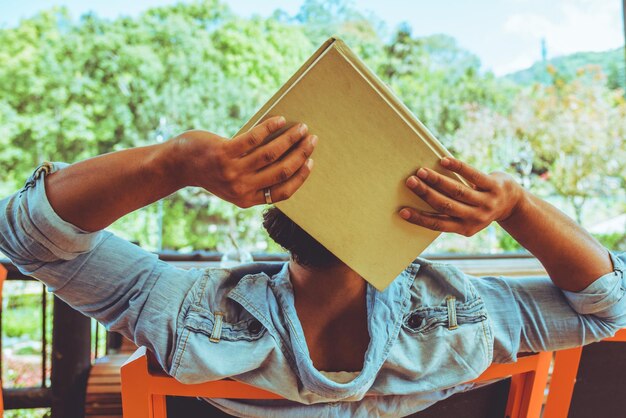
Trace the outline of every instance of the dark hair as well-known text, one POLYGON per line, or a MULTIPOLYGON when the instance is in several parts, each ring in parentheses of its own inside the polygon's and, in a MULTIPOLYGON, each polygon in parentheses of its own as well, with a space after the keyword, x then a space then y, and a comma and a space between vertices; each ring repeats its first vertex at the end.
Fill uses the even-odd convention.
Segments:
POLYGON ((276 207, 271 207, 263 213, 263 225, 271 238, 289 252, 294 261, 303 266, 317 268, 334 266, 342 262, 339 259, 276 207))

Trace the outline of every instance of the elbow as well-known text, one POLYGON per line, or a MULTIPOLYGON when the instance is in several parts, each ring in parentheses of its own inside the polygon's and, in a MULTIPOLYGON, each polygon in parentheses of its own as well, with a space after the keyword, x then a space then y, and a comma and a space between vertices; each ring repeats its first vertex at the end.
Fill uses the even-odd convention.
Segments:
POLYGON ((590 315, 596 318, 606 327, 614 332, 622 328, 626 327, 626 276, 624 273, 624 258, 626 254, 618 256, 611 254, 613 265, 613 271, 603 275, 587 287, 579 292, 563 291, 570 305, 578 314, 585 315, 590 315))

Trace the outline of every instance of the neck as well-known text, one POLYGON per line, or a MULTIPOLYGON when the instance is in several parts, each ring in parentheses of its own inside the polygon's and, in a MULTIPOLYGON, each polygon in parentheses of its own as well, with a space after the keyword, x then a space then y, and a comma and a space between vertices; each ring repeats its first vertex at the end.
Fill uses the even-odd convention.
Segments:
POLYGON ((362 370, 366 351, 369 345, 369 337, 366 302, 366 283, 363 278, 344 264, 327 268, 316 268, 304 267, 291 260, 289 264, 290 277, 294 292, 295 308, 302 327, 313 365, 319 370, 332 371, 357 371, 362 370))
POLYGON ((360 275, 343 263, 330 267, 318 268, 303 266, 299 264, 292 259, 289 263, 289 267, 290 279, 296 296, 301 296, 300 300, 305 299, 318 302, 321 300, 332 303, 335 300, 341 300, 343 303, 351 301, 362 301, 365 296, 367 286, 365 281, 360 275))

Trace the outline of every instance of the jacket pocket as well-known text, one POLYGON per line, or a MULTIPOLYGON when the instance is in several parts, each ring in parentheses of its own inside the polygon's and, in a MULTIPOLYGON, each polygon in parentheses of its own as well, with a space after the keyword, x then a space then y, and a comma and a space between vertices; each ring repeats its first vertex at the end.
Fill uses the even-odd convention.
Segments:
POLYGON ((267 330, 258 320, 251 315, 245 316, 235 323, 228 322, 228 318, 221 312, 212 312, 208 310, 197 307, 192 307, 188 313, 184 321, 184 328, 195 333, 202 334, 216 342, 220 340, 231 341, 255 341, 263 337, 267 330))
POLYGON ((487 316, 481 299, 474 299, 473 301, 462 303, 455 302, 453 308, 455 312, 451 312, 450 305, 433 307, 418 307, 408 312, 403 319, 403 327, 406 332, 413 334, 419 333, 424 334, 431 332, 440 327, 446 327, 452 329, 468 324, 475 324, 487 320, 487 316))

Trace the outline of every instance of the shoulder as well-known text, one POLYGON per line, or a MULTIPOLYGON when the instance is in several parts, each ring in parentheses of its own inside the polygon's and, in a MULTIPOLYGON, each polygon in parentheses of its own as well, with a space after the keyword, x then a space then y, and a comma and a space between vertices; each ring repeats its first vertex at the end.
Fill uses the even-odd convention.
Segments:
POLYGON ((248 281, 252 281, 252 286, 263 287, 267 287, 267 280, 281 271, 284 266, 284 262, 257 262, 255 263, 249 263, 229 268, 214 267, 210 267, 205 270, 206 286, 210 288, 219 299, 219 296, 224 297, 234 289, 245 284, 249 286, 248 281))
POLYGON ((390 361, 399 363, 407 374, 406 379, 418 391, 430 391, 452 386, 460 382, 472 380, 491 364, 493 353, 493 337, 483 300, 475 290, 468 276, 452 265, 418 258, 404 272, 410 271, 414 278, 409 287, 410 305, 403 316, 397 342, 390 355, 390 361), (411 357, 410 361, 406 360, 406 353, 422 353, 411 357))
POLYGON ((252 263, 231 268, 210 268, 204 269, 202 276, 195 284, 188 297, 188 302, 181 310, 177 327, 178 335, 175 352, 169 373, 184 383, 196 383, 240 374, 258 368, 266 361, 266 357, 275 347, 272 329, 268 320, 270 307, 275 306, 274 295, 270 290, 271 279, 282 270, 284 263, 252 263), (239 358, 236 362, 225 362, 224 358, 234 358, 239 358))
POLYGON ((478 294, 470 279, 470 277, 454 266, 450 264, 433 261, 421 258, 416 258, 407 269, 415 273, 415 279, 411 286, 412 301, 414 304, 429 305, 445 305, 448 299, 453 298, 458 302, 471 302, 479 298, 478 294))
POLYGON ((253 301, 254 305, 261 306, 267 305, 270 301, 267 299, 273 297, 273 293, 268 291, 272 277, 279 273, 284 267, 284 263, 261 262, 245 264, 231 268, 206 268, 202 279, 198 281, 191 295, 191 306, 196 309, 223 313, 226 320, 236 322, 244 317, 248 318, 247 305, 242 299, 253 301))

